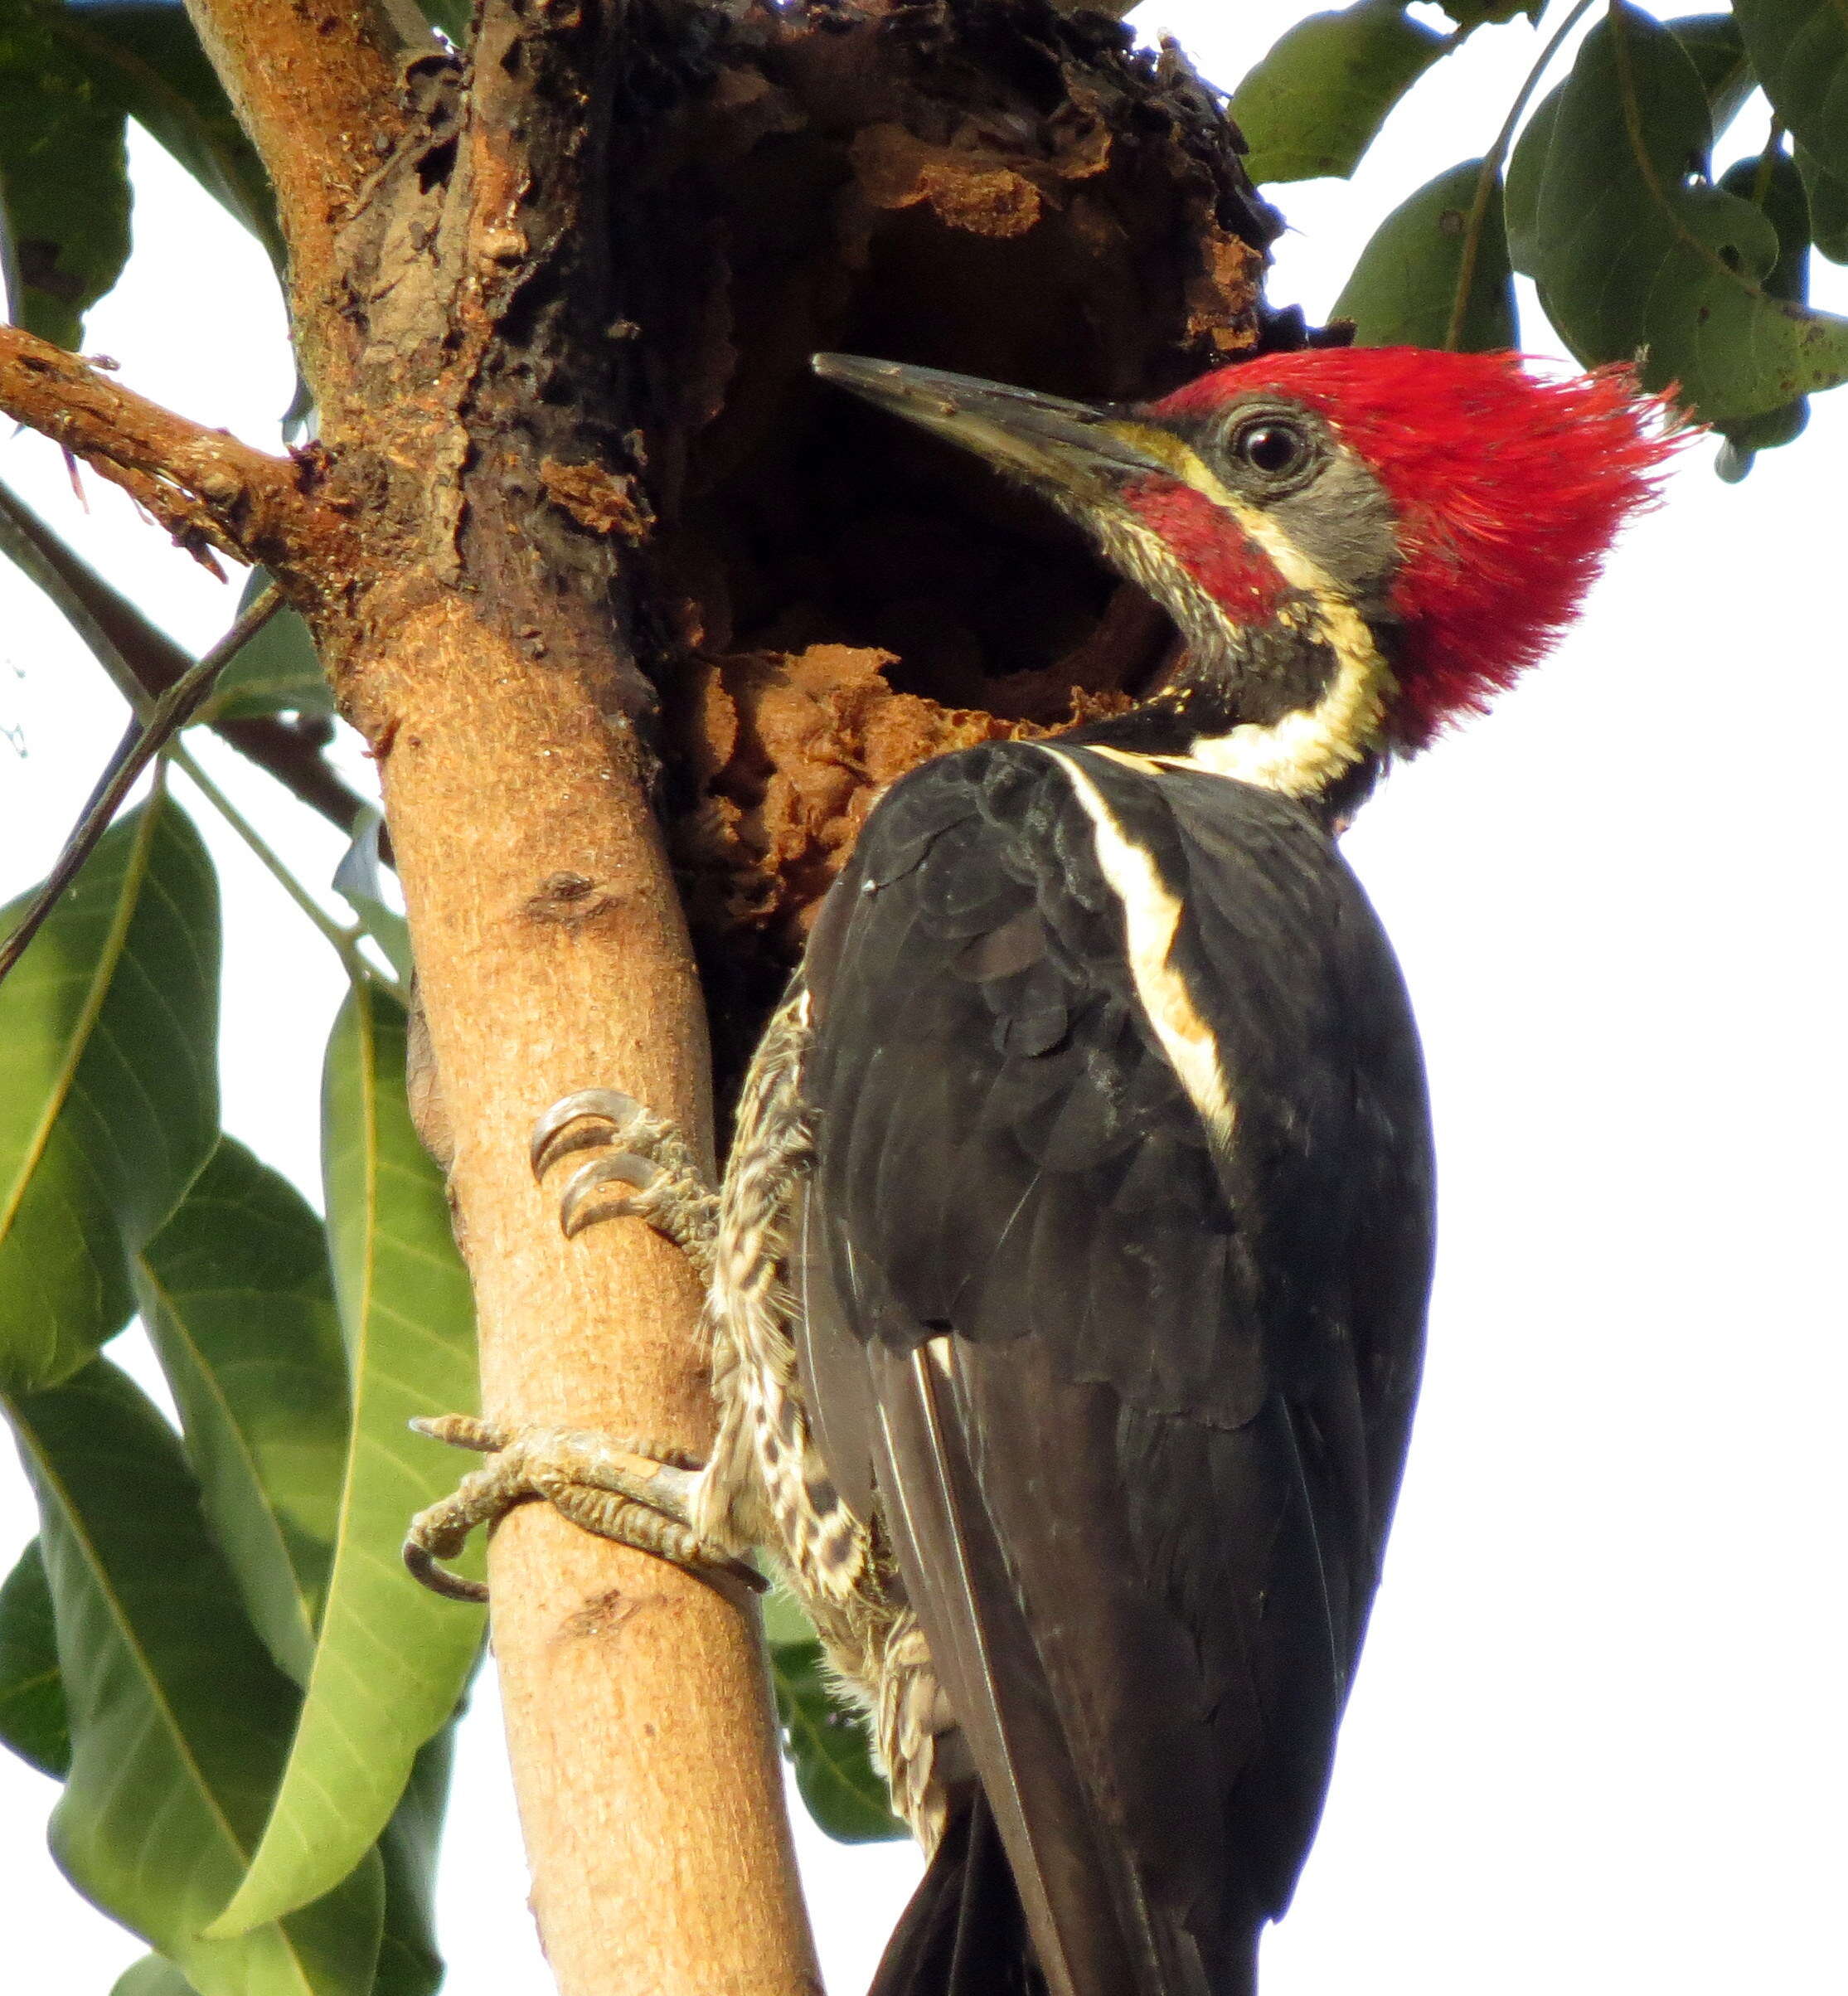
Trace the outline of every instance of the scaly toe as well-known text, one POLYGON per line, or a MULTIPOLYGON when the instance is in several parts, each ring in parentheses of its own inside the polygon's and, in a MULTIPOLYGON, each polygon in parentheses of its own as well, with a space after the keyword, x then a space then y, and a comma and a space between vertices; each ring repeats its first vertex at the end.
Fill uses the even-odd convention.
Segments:
MULTIPOLYGON (((461 1552, 475 1527, 492 1523, 516 1505, 541 1494, 517 1459, 502 1454, 497 1460, 463 1477, 454 1493, 418 1513, 410 1522, 401 1550, 405 1565, 414 1578, 433 1591, 453 1600, 478 1603, 487 1600, 487 1589, 481 1583, 455 1573, 442 1563, 461 1552)), ((455 1416, 411 1422, 412 1428, 456 1445, 485 1451, 501 1449, 502 1432, 467 1416, 455 1416)))
POLYGON ((587 1431, 546 1427, 506 1427, 458 1415, 416 1421, 412 1426, 437 1439, 492 1455, 492 1460, 463 1477, 454 1493, 416 1515, 402 1549, 405 1566, 421 1583, 450 1598, 474 1602, 487 1599, 487 1589, 442 1564, 459 1552, 474 1528, 492 1526, 515 1506, 538 1498, 586 1530, 671 1561, 710 1580, 725 1580, 754 1590, 764 1585, 759 1576, 727 1549, 701 1538, 692 1523, 701 1473, 684 1451, 587 1431))
POLYGON ((439 1416, 412 1418, 408 1424, 411 1430, 441 1443, 485 1454, 504 1450, 512 1437, 508 1430, 469 1416, 456 1414, 439 1416))

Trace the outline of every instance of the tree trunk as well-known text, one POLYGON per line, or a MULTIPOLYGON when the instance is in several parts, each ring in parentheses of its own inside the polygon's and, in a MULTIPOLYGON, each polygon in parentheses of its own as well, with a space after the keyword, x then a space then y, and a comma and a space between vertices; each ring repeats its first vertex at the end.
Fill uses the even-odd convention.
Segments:
MULTIPOLYGON (((1134 592, 1113 590, 1061 524, 971 466, 828 394, 807 372, 816 348, 869 352, 1096 398, 1146 396, 1263 343, 1301 343, 1300 324, 1264 318, 1255 289, 1274 220, 1251 193, 1221 110, 1176 56, 1135 56, 1115 21, 1016 0, 758 8, 607 0, 483 0, 467 61, 428 48, 407 61, 366 0, 187 0, 275 184, 289 248, 297 338, 322 428, 284 478, 187 438, 210 478, 120 391, 65 440, 114 475, 177 481, 179 526, 262 556, 311 618, 343 708, 378 756, 418 966, 434 1084, 428 1131, 449 1164, 457 1227, 479 1304, 486 1411, 497 1421, 597 1426, 697 1450, 711 1428, 689 1270, 642 1226, 604 1226, 568 1244, 525 1163, 526 1130, 555 1096, 590 1084, 623 1088, 711 1143, 713 1039, 721 1100, 875 787, 930 752, 1123 702, 1159 670, 1170 636, 1134 592)), ((529 1505, 493 1536, 493 1629, 542 1937, 565 1996, 779 1996, 817 1986, 793 1875, 754 1617, 677 1571, 584 1537, 529 1505)))

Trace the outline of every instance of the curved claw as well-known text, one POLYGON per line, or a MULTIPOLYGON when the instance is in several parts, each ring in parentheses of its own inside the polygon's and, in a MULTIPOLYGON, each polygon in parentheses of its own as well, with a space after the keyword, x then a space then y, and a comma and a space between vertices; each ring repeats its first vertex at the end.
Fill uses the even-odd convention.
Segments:
POLYGON ((571 1150, 609 1143, 644 1113, 643 1105, 629 1095, 612 1090, 588 1089, 565 1096, 549 1108, 536 1122, 530 1139, 529 1156, 535 1178, 541 1178, 553 1162, 571 1150), (589 1129, 566 1135, 570 1125, 594 1118, 610 1125, 610 1129, 589 1129))
POLYGON ((459 1553, 476 1528, 492 1526, 519 1504, 541 1500, 591 1533, 665 1559, 707 1581, 727 1580, 755 1591, 764 1586, 764 1577, 720 1545, 702 1538, 695 1525, 701 1471, 680 1450, 587 1431, 548 1428, 513 1428, 462 1415, 420 1419, 410 1425, 434 1438, 493 1455, 494 1460, 463 1477, 453 1493, 420 1512, 410 1522, 401 1556, 412 1576, 434 1591, 457 1600, 486 1600, 488 1590, 443 1564, 459 1553))
MULTIPOLYGON (((618 1182, 643 1192, 654 1187, 664 1176, 660 1165, 633 1152, 618 1152, 582 1165, 570 1179, 560 1205, 560 1222, 562 1232, 570 1239, 591 1223, 593 1216, 585 1211, 595 1193, 606 1185, 618 1182)), ((633 1201, 621 1200, 599 1207, 596 1217, 613 1217, 638 1211, 633 1201)))
POLYGON ((487 1585, 456 1574, 439 1563, 432 1552, 414 1540, 407 1540, 401 1547, 403 1562, 412 1576, 428 1590, 449 1599, 472 1604, 485 1604, 490 1598, 487 1585))

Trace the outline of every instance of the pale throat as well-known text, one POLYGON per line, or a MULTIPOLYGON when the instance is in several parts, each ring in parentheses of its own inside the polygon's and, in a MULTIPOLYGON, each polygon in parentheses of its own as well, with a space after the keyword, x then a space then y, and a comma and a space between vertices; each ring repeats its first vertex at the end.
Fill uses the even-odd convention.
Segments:
MULTIPOLYGON (((1239 722, 1221 734, 1197 736, 1185 755, 1151 757, 1163 765, 1225 775, 1295 798, 1315 797, 1385 745, 1385 721, 1398 684, 1370 626, 1341 586, 1293 541, 1268 514, 1234 496, 1192 453, 1183 447, 1172 454, 1175 474, 1226 512, 1272 563, 1297 598, 1282 610, 1281 620, 1298 624, 1306 637, 1327 647, 1336 667, 1313 705, 1288 711, 1271 722, 1239 722)), ((1171 556, 1163 563, 1171 581, 1179 573, 1183 585, 1161 590, 1194 647, 1223 649, 1225 619, 1171 556)))

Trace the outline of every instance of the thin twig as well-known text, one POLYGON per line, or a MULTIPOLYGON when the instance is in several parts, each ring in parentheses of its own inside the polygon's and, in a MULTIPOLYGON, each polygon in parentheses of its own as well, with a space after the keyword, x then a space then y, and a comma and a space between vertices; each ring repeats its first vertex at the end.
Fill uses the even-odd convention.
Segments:
MULTIPOLYGON (((144 715, 162 687, 150 684, 146 674, 130 663, 122 641, 123 631, 108 613, 112 606, 95 592, 108 586, 18 498, 4 481, 0 481, 0 550, 52 601, 78 634, 117 690, 138 715, 144 715)), ((179 648, 150 624, 148 634, 177 662, 164 682, 177 678, 187 662, 179 648)))
POLYGON ((366 799, 342 779, 323 753, 328 738, 328 724, 313 716, 291 721, 277 716, 215 718, 209 724, 213 732, 274 778, 298 799, 350 838, 368 806, 366 799))
POLYGON ((1465 228, 1458 284, 1445 334, 1444 350, 1453 352, 1458 348, 1472 286, 1487 210, 1519 122, 1545 73, 1569 34, 1596 1, 1579 0, 1550 37, 1523 83, 1487 155, 1481 164, 1465 228))
POLYGON ((108 828, 122 801, 151 760, 206 697, 221 671, 239 648, 283 605, 280 593, 272 586, 251 605, 227 634, 157 701, 146 719, 133 718, 122 741, 86 804, 76 825, 46 878, 30 903, 20 924, 0 945, 0 982, 9 974, 108 828))
MULTIPOLYGON (((124 698, 142 714, 192 666, 193 659, 83 559, 0 480, 0 551, 9 555, 51 597, 76 629, 124 698)), ((313 721, 293 725, 273 715, 211 720, 214 731, 349 837, 366 804, 362 796, 347 786, 324 758, 313 721)))
POLYGON ((1762 212, 1765 208, 1776 162, 1781 153, 1783 138, 1787 128, 1779 114, 1773 110, 1766 140, 1757 163, 1750 199, 1762 212))
POLYGON ((357 945, 363 931, 357 923, 349 928, 337 922, 313 898, 256 829, 204 770, 182 741, 171 742, 166 755, 191 780, 335 949, 352 977, 376 974, 359 954, 357 945))

